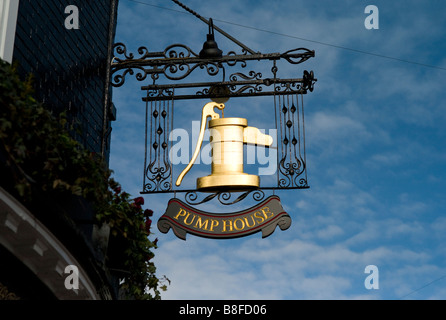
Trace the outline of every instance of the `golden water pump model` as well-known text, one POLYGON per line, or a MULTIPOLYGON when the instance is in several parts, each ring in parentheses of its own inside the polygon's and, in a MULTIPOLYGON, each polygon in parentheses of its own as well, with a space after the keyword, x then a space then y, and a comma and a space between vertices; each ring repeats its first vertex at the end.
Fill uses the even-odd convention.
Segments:
POLYGON ((209 191, 225 189, 236 190, 242 190, 258 188, 260 184, 260 176, 248 174, 243 172, 243 144, 251 144, 265 146, 271 146, 273 142, 273 138, 260 132, 258 128, 248 126, 247 119, 243 118, 220 118, 220 115, 214 111, 214 107, 223 110, 225 107, 223 103, 210 102, 203 107, 200 131, 197 145, 191 160, 185 169, 180 174, 176 182, 177 187, 181 184, 183 178, 193 165, 200 151, 206 127, 207 119, 209 117, 210 142, 212 149, 212 163, 211 174, 197 179, 197 190, 209 191))

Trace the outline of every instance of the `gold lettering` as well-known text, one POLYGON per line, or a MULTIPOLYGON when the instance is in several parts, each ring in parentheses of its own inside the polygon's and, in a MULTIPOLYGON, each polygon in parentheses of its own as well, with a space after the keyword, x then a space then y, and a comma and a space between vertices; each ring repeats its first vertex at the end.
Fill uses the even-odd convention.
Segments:
POLYGON ((178 220, 184 225, 190 226, 196 229, 207 230, 205 231, 220 233, 239 231, 256 227, 256 225, 260 225, 273 218, 275 214, 268 205, 254 212, 246 213, 237 217, 227 217, 225 218, 221 217, 216 218, 211 216, 205 216, 192 212, 187 211, 185 208, 180 207, 176 214, 172 215, 173 219, 178 220))
POLYGON ((183 216, 188 212, 182 208, 181 207, 178 213, 174 218, 174 219, 178 220, 179 216, 183 216))
POLYGON ((226 232, 227 230, 226 229, 227 225, 228 226, 227 222, 229 222, 229 227, 230 229, 228 231, 232 231, 233 229, 232 224, 232 220, 224 220, 223 218, 222 222, 223 224, 223 228, 222 232, 226 232))
POLYGON ((192 220, 188 223, 187 220, 190 215, 190 212, 187 212, 187 214, 185 218, 184 219, 184 224, 189 225, 191 225, 193 222, 196 216, 194 213, 193 216, 192 220))
POLYGON ((269 207, 265 207, 261 209, 266 220, 272 217, 273 215, 274 217, 274 213, 271 212, 269 207), (270 214, 268 217, 267 213, 271 213, 270 214))
POLYGON ((264 221, 266 220, 259 214, 262 214, 258 211, 257 210, 254 214, 254 216, 257 220, 257 223, 260 224, 264 221), (261 220, 258 220, 259 219, 261 220))
POLYGON ((248 224, 248 217, 244 217, 245 223, 245 225, 249 228, 254 227, 255 225, 255 221, 252 213, 250 216, 252 220, 253 224, 251 225, 248 224))
POLYGON ((238 218, 234 220, 233 225, 236 230, 243 230, 245 228, 245 224, 243 220, 240 218, 238 218), (242 225, 243 226, 239 227, 237 225, 237 221, 240 221, 242 225))
POLYGON ((194 226, 194 228, 197 228, 207 230, 208 225, 208 221, 210 220, 206 219, 205 219, 203 223, 201 217, 202 216, 198 216, 196 220, 196 222, 194 226))
POLYGON ((213 228, 217 226, 218 226, 219 222, 218 220, 211 219, 211 222, 210 229, 208 230, 213 231, 213 228))

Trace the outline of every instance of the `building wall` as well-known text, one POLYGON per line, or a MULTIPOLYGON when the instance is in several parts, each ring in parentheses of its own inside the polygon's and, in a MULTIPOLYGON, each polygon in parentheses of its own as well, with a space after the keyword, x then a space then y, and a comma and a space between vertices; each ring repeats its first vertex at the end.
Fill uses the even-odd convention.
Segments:
MULTIPOLYGON (((11 0, 19 2, 12 58, 12 62, 18 64, 18 71, 23 79, 30 73, 34 77, 35 97, 56 115, 65 112, 70 123, 76 129, 71 129, 72 136, 89 150, 102 155, 107 164, 109 159, 111 122, 114 117, 109 72, 116 22, 117 0, 11 0), (66 27, 66 18, 70 19, 71 11, 66 13, 66 8, 73 5, 79 10, 78 29, 66 27)), ((89 285, 84 287, 92 288, 93 298, 110 299, 118 297, 118 278, 104 267, 105 258, 95 242, 95 232, 92 225, 84 221, 93 221, 94 211, 85 209, 85 205, 79 206, 66 203, 67 211, 63 212, 62 208, 55 208, 52 201, 42 199, 39 204, 29 209, 56 240, 61 242, 69 253, 76 259, 74 265, 84 268, 89 285)), ((54 265, 50 264, 57 259, 47 259, 47 250, 41 256, 42 263, 34 268, 40 272, 34 272, 29 263, 36 261, 34 252, 18 254, 16 249, 25 248, 18 238, 5 238, 6 232, 0 232, 0 261, 8 252, 15 255, 18 260, 17 265, 25 264, 32 271, 27 282, 51 289, 40 298, 63 298, 71 292, 64 287, 60 290, 48 284, 53 280, 59 285, 64 283, 59 281, 62 277, 58 274, 54 276, 54 265), (45 277, 53 279, 45 282, 45 277)), ((5 288, 23 299, 38 299, 43 289, 29 290, 20 286, 23 277, 15 272, 14 261, 7 259, 10 263, 0 269, 5 272, 0 278, 0 289, 5 288)), ((0 225, 4 225, 5 218, 0 217, 0 225)), ((25 232, 26 237, 32 232, 25 232)))
POLYGON ((17 21, 13 60, 19 63, 19 72, 24 76, 28 73, 33 73, 36 92, 36 98, 44 103, 56 115, 65 111, 70 123, 77 129, 72 131, 73 137, 91 151, 99 154, 104 153, 104 157, 108 164, 110 145, 110 117, 112 105, 111 100, 111 87, 109 86, 107 70, 113 40, 116 21, 113 6, 117 7, 117 0, 20 0, 17 21), (69 19, 72 12, 65 13, 65 8, 70 5, 75 5, 78 9, 78 28, 66 29, 65 20, 74 21, 69 19))
POLYGON ((18 6, 18 0, 2 0, 0 3, 0 58, 10 63, 11 63, 12 59, 13 50, 14 44, 14 39, 16 26, 18 6))

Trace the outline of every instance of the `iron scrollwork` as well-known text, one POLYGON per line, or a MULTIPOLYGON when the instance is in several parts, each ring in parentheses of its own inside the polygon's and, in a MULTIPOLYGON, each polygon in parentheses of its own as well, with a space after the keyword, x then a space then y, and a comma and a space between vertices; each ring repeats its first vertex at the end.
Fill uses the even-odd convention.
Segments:
MULTIPOLYGON (((143 99, 146 103, 146 151, 144 169, 143 193, 174 192, 182 190, 173 190, 172 175, 172 165, 169 159, 169 144, 168 137, 173 125, 173 101, 183 99, 223 98, 259 96, 274 96, 276 119, 276 128, 280 137, 277 149, 278 155, 277 186, 269 187, 262 187, 262 189, 274 189, 307 188, 305 149, 305 136, 303 116, 303 104, 299 105, 298 98, 309 91, 312 92, 316 81, 313 71, 304 71, 302 78, 292 79, 281 79, 277 77, 278 69, 276 62, 282 60, 294 65, 302 63, 315 56, 315 52, 304 48, 293 49, 282 53, 273 53, 265 54, 253 52, 243 48, 241 55, 233 51, 218 57, 201 57, 189 47, 182 44, 173 44, 158 52, 151 52, 145 47, 139 47, 136 54, 129 52, 123 43, 115 43, 114 48, 114 57, 111 64, 112 85, 118 87, 123 85, 127 75, 134 75, 137 81, 151 80, 152 83, 141 87, 147 94, 143 99), (272 76, 264 78, 262 73, 251 70, 246 72, 233 72, 226 81, 226 68, 233 67, 246 68, 249 61, 260 61, 267 60, 273 63, 271 70, 272 76), (174 81, 185 79, 195 70, 203 70, 209 76, 222 76, 222 80, 210 82, 158 84, 159 77, 174 81)), ((260 188, 236 194, 230 191, 223 191, 202 194, 195 191, 186 191, 185 199, 188 204, 195 205, 206 203, 214 199, 225 205, 231 205, 246 199, 251 194, 254 201, 262 201, 265 195, 260 188)))
POLYGON ((150 72, 142 66, 137 64, 136 61, 142 61, 148 57, 153 56, 146 47, 139 47, 137 51, 139 55, 136 59, 134 53, 127 51, 125 44, 121 43, 116 43, 113 48, 114 52, 114 57, 111 63, 112 81, 112 85, 115 87, 119 87, 123 85, 127 74, 134 75, 135 72, 134 69, 139 70, 136 75, 136 79, 139 81, 145 80, 147 76, 150 72))
POLYGON ((191 88, 205 87, 193 93, 188 91, 186 94, 177 93, 174 97, 156 96, 148 96, 142 99, 145 101, 149 101, 167 99, 179 100, 188 99, 219 98, 248 97, 246 96, 271 96, 301 94, 305 94, 309 90, 313 90, 315 80, 312 72, 304 71, 304 78, 292 79, 280 79, 275 77, 275 73, 271 78, 262 79, 262 73, 252 71, 247 74, 239 72, 231 74, 228 81, 218 82, 208 82, 185 84, 153 85, 143 86, 142 90, 157 90, 162 88, 167 89, 178 89, 177 92, 191 88))
POLYGON ((114 57, 111 64, 111 70, 114 75, 112 78, 112 86, 119 87, 123 85, 127 74, 134 75, 134 69, 139 70, 136 74, 136 80, 141 81, 146 79, 148 75, 151 75, 153 80, 158 79, 159 75, 163 75, 170 80, 180 80, 185 78, 191 74, 196 68, 205 69, 209 75, 213 76, 217 75, 222 67, 221 63, 217 61, 201 59, 197 53, 187 46, 180 44, 175 44, 168 46, 163 52, 151 52, 145 47, 139 47, 137 51, 139 55, 137 58, 133 53, 127 51, 126 46, 122 43, 116 43, 114 46, 114 57))
POLYGON ((224 65, 231 66, 235 66, 238 62, 242 68, 246 68, 248 60, 278 60, 283 59, 292 64, 299 64, 314 56, 314 52, 304 48, 293 49, 284 53, 280 53, 260 54, 262 53, 248 54, 244 49, 242 54, 238 54, 232 51, 218 59, 211 58, 203 59, 189 47, 182 44, 175 44, 168 46, 163 52, 151 52, 145 47, 139 47, 137 50, 139 56, 136 57, 132 52, 128 52, 126 46, 122 43, 116 43, 114 46, 114 57, 111 64, 112 82, 113 86, 118 87, 123 85, 127 74, 134 75, 137 69, 136 78, 139 81, 144 81, 150 74, 154 82, 161 74, 170 80, 180 80, 185 78, 198 68, 205 69, 208 75, 213 76, 218 75, 222 69, 224 82, 224 65))
POLYGON ((316 80, 314 77, 314 73, 313 71, 307 72, 309 71, 305 70, 303 75, 302 86, 305 89, 303 90, 308 90, 311 92, 313 92, 314 88, 314 83, 315 85, 316 80))
POLYGON ((296 48, 298 49, 294 49, 284 52, 286 53, 281 54, 281 58, 285 59, 287 61, 292 64, 298 64, 302 63, 315 56, 315 52, 306 48, 296 48))
POLYGON ((248 195, 252 194, 252 199, 258 202, 263 200, 265 196, 264 192, 259 189, 252 189, 254 190, 249 190, 242 193, 237 197, 233 197, 234 192, 226 191, 219 191, 209 194, 202 199, 199 199, 198 195, 196 191, 191 191, 187 192, 185 196, 185 200, 188 204, 193 205, 197 205, 205 203, 210 201, 216 198, 221 204, 226 205, 232 205, 237 203, 245 199, 248 195))
MULTIPOLYGON (((170 131, 172 128, 172 123, 170 114, 173 113, 173 105, 167 101, 155 102, 150 103, 150 111, 148 103, 146 105, 146 143, 143 188, 145 192, 164 191, 168 191, 172 189, 172 165, 169 159, 169 143, 168 139, 170 131)), ((173 91, 160 89, 148 91, 147 96, 166 96, 168 97, 173 95, 173 91)))
POLYGON ((280 127, 280 143, 278 147, 278 184, 279 188, 304 188, 308 187, 306 173, 305 138, 305 132, 303 114, 303 103, 299 107, 298 94, 295 97, 291 96, 283 97, 281 100, 279 97, 279 110, 277 110, 280 127))

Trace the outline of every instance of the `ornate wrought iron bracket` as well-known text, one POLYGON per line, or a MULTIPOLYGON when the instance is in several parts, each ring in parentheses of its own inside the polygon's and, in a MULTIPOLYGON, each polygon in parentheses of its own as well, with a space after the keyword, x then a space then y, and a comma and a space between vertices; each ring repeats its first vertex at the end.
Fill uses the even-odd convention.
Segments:
POLYGON ((224 55, 217 46, 213 37, 213 21, 204 19, 209 25, 208 39, 200 53, 196 53, 188 46, 181 44, 170 45, 162 51, 152 52, 145 47, 139 47, 136 54, 128 51, 124 43, 115 43, 114 48, 114 57, 111 63, 111 83, 115 88, 124 85, 127 76, 135 76, 137 81, 148 81, 141 88, 146 95, 141 99, 146 103, 146 122, 145 137, 146 145, 144 167, 143 193, 184 193, 187 204, 196 205, 216 200, 225 205, 231 205, 251 197, 255 201, 260 201, 265 197, 262 190, 299 189, 308 188, 306 169, 303 95, 313 91, 316 80, 313 72, 305 70, 300 78, 278 78, 278 62, 283 61, 292 65, 298 65, 315 56, 315 52, 305 48, 297 48, 281 53, 265 53, 254 52, 219 29, 217 30, 242 47, 242 54, 232 51, 224 55), (172 183, 173 167, 168 155, 171 145, 169 134, 173 128, 174 100, 231 98, 236 97, 253 97, 256 96, 274 96, 275 125, 277 130, 277 185, 247 191, 237 195, 229 190, 225 190, 212 193, 199 193, 195 190, 175 190, 172 183), (267 77, 256 71, 240 72, 251 62, 267 61, 271 63, 271 75, 267 77), (216 77, 218 81, 188 82, 180 81, 200 70, 205 76, 216 77), (230 73, 226 70, 235 70, 238 66, 238 72, 230 73))
MULTIPOLYGON (((231 67, 239 64, 243 68, 247 67, 247 62, 252 60, 259 61, 264 60, 277 61, 282 59, 292 64, 299 64, 315 56, 315 52, 304 48, 299 48, 288 51, 284 53, 254 54, 237 54, 233 51, 219 58, 202 58, 190 48, 181 44, 175 44, 168 47, 163 52, 151 52, 145 47, 140 47, 137 51, 140 57, 135 57, 134 53, 128 52, 126 46, 122 43, 116 43, 114 46, 115 55, 111 64, 112 86, 119 87, 123 85, 128 74, 134 75, 138 81, 145 81, 150 74, 153 84, 158 80, 160 75, 163 75, 166 79, 176 81, 184 79, 190 75, 195 69, 206 69, 208 76, 215 76, 221 73, 223 78, 221 82, 225 82, 225 67, 231 67)), ((304 79, 291 79, 292 81, 302 83, 304 79)), ((315 79, 307 79, 307 85, 317 80, 315 79)), ((229 84, 237 85, 236 81, 229 81, 229 84)), ((272 70, 275 75, 278 70, 272 70)), ((193 87, 194 83, 188 86, 193 87)))

